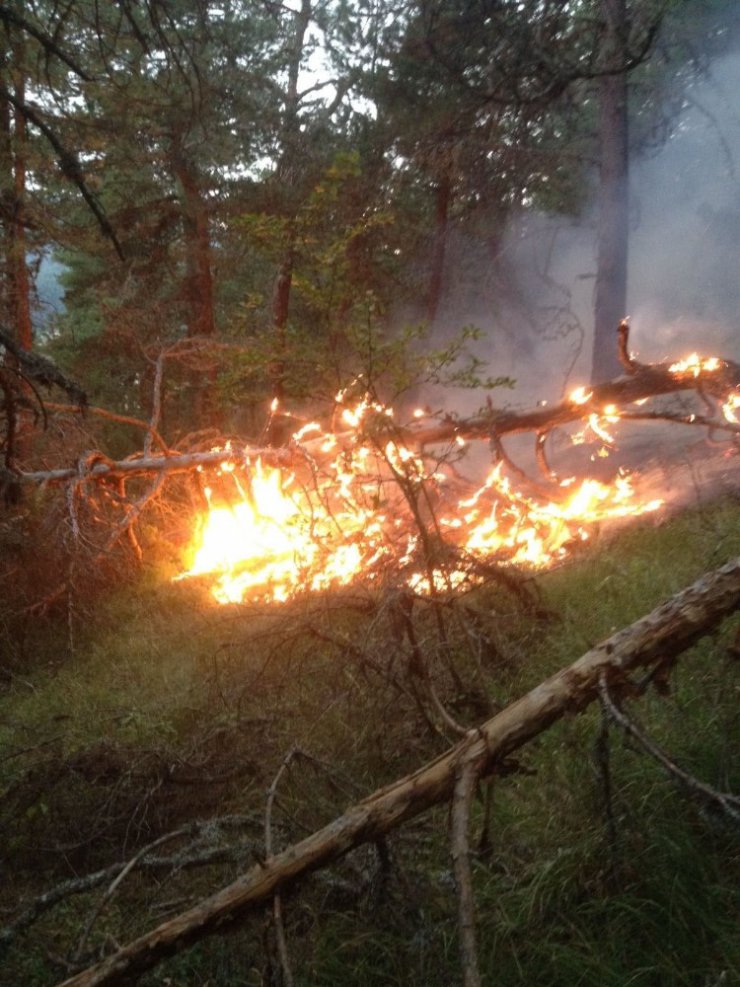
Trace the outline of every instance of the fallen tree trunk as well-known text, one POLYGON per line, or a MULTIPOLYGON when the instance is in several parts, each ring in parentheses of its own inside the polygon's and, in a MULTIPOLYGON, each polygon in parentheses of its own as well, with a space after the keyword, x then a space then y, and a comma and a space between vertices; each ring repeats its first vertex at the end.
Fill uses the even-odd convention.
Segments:
MULTIPOLYGON (((633 363, 629 374, 590 389, 588 397, 575 399, 571 396, 554 405, 522 412, 492 409, 480 415, 464 419, 445 419, 434 424, 410 427, 392 426, 388 436, 410 448, 419 448, 453 442, 458 438, 468 440, 498 440, 510 435, 531 432, 541 438, 555 428, 603 414, 607 407, 616 406, 624 418, 654 418, 723 430, 738 435, 740 425, 723 419, 692 414, 678 415, 645 414, 624 412, 624 406, 651 398, 684 391, 695 391, 705 397, 708 393, 721 402, 740 382, 740 366, 730 361, 718 361, 715 369, 679 372, 664 364, 645 365, 633 363)), ((155 456, 135 456, 115 462, 100 454, 89 455, 74 466, 49 470, 19 472, 12 475, 13 482, 25 484, 53 484, 83 479, 100 480, 149 474, 185 472, 200 467, 216 467, 227 462, 242 463, 259 459, 271 465, 287 465, 307 454, 311 456, 317 454, 326 440, 322 438, 281 447, 232 448, 180 454, 172 453, 155 456)), ((356 432, 346 432, 336 436, 338 443, 356 444, 356 432)))
POLYGON ((451 800, 456 780, 463 766, 468 766, 479 776, 494 773, 503 760, 565 715, 579 712, 596 698, 604 674, 616 689, 627 672, 641 666, 670 667, 680 653, 740 607, 740 556, 723 567, 708 574, 642 618, 612 636, 520 698, 432 762, 366 798, 316 833, 256 866, 228 886, 118 950, 107 959, 65 981, 60 987, 95 987, 130 982, 168 956, 206 936, 226 931, 248 913, 271 899, 274 894, 304 876, 340 858, 355 847, 376 840, 435 805, 451 800))

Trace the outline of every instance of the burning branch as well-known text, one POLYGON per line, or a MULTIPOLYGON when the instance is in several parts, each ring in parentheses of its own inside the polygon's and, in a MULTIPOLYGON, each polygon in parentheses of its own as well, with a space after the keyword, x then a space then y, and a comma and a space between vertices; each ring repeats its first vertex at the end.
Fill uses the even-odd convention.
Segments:
MULTIPOLYGON (((613 446, 612 426, 619 421, 663 420, 724 431, 736 439, 740 430, 740 366, 729 361, 695 356, 671 364, 639 365, 628 352, 628 323, 624 319, 617 334, 625 376, 589 389, 579 388, 553 407, 520 412, 489 408, 470 418, 396 424, 392 411, 367 394, 353 403, 344 392, 336 397, 335 416, 342 424, 333 432, 314 422, 303 425, 285 447, 238 447, 229 441, 214 449, 185 452, 167 448, 158 430, 164 359, 172 353, 161 353, 155 362, 153 406, 149 421, 125 420, 146 433, 142 451, 117 462, 97 452, 85 453, 73 467, 13 473, 13 484, 66 485, 73 529, 78 530, 77 508, 113 529, 113 537, 99 539, 104 553, 125 534, 137 559, 143 555, 134 526, 143 510, 160 501, 165 480, 179 473, 196 477, 205 510, 198 512, 190 556, 178 578, 209 576, 213 596, 221 603, 285 600, 301 592, 346 586, 360 578, 376 586, 391 573, 394 585, 434 598, 482 581, 485 566, 504 564, 543 567, 563 558, 575 544, 587 539, 595 522, 656 510, 660 500, 637 502, 629 480, 620 474, 610 486, 593 480, 560 479, 547 461, 546 444, 554 429, 579 421, 607 447, 613 446), (488 441, 497 464, 477 491, 453 467, 469 440, 488 441), (548 483, 534 483, 509 457, 503 439, 527 431, 535 437, 535 458, 548 483), (646 399, 685 391, 697 393, 710 410, 705 415, 642 407, 646 399), (142 492, 139 482, 130 507, 129 480, 150 476, 149 489, 142 492)), ((436 700, 432 689, 424 699, 446 727, 455 730, 455 724, 436 700)))
MULTIPOLYGON (((436 805, 453 799, 456 783, 463 803, 470 779, 501 772, 507 757, 567 714, 581 711, 599 696, 599 683, 605 678, 615 689, 635 668, 676 661, 678 656, 740 606, 740 557, 725 566, 706 575, 639 620, 615 634, 517 700, 436 759, 407 776, 379 790, 306 839, 261 862, 230 885, 120 949, 101 962, 64 981, 60 987, 101 987, 130 981, 201 938, 226 931, 245 916, 306 875, 339 859, 356 847, 382 839, 388 833, 436 805)), ((472 966, 467 981, 475 983, 472 966)), ((466 813, 459 811, 458 826, 466 813)), ((470 921, 466 910, 462 921, 470 921)))
MULTIPOLYGON (((500 441, 506 436, 531 432, 535 435, 537 455, 548 478, 552 475, 544 460, 544 441, 554 429, 576 422, 609 416, 634 420, 661 420, 716 429, 737 437, 740 429, 734 410, 740 403, 740 366, 732 361, 718 358, 701 359, 695 354, 683 361, 655 364, 638 364, 628 352, 628 322, 624 319, 618 330, 619 353, 628 375, 587 389, 581 388, 557 404, 521 412, 491 408, 478 415, 463 419, 447 417, 431 425, 393 426, 394 439, 409 449, 423 449, 453 442, 483 440, 491 442, 503 457, 500 441), (724 418, 717 417, 716 405, 709 405, 710 415, 680 415, 672 412, 626 410, 631 406, 656 397, 690 391, 723 405, 724 418)), ((166 452, 159 456, 150 455, 151 437, 166 448, 156 430, 158 410, 155 402, 152 421, 147 423, 112 415, 97 408, 93 412, 141 427, 149 433, 144 452, 119 461, 103 458, 85 470, 85 478, 94 481, 156 473, 177 473, 229 464, 240 465, 257 461, 278 466, 293 466, 310 458, 321 457, 326 435, 316 439, 296 438, 282 448, 255 446, 237 450, 231 443, 220 449, 188 453, 166 452)), ((56 484, 80 477, 80 464, 68 468, 22 472, 17 475, 18 482, 29 484, 56 484)), ((356 431, 347 430, 333 435, 333 449, 352 446, 357 440, 356 431)), ((77 410, 64 406, 50 406, 57 410, 77 410)), ((161 360, 157 365, 157 381, 161 372, 161 360)))

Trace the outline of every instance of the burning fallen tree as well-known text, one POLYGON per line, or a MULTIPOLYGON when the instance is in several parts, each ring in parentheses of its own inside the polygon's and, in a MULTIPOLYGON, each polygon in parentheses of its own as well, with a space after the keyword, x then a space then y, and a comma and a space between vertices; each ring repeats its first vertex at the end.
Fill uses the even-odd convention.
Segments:
MULTIPOLYGON (((31 484, 65 485, 71 534, 79 536, 82 510, 95 502, 89 514, 114 516, 103 553, 125 536, 136 553, 141 555, 135 524, 145 509, 160 500, 165 479, 185 473, 195 481, 204 506, 193 519, 194 531, 179 578, 199 577, 209 583, 218 602, 278 602, 300 593, 342 587, 359 580, 378 585, 389 577, 418 593, 442 592, 475 582, 490 563, 543 567, 561 559, 602 521, 656 511, 661 500, 636 490, 634 477, 619 472, 607 482, 556 473, 548 457, 548 442, 556 431, 571 428, 571 442, 590 441, 604 454, 614 445, 613 429, 621 422, 663 421, 700 428, 736 443, 740 428, 740 368, 730 360, 693 355, 681 361, 649 365, 637 363, 629 353, 627 321, 619 325, 618 344, 625 375, 596 387, 576 389, 556 405, 520 412, 488 408, 468 419, 418 412, 412 424, 398 424, 392 410, 368 394, 339 393, 330 427, 307 421, 295 430, 286 447, 239 446, 233 441, 187 452, 167 447, 157 430, 159 408, 153 410, 142 452, 116 462, 97 451, 83 455, 73 467, 21 472, 6 455, 5 485, 17 490, 31 484), (458 467, 473 442, 488 442, 494 464, 482 484, 463 478, 458 467), (526 475, 507 452, 506 439, 527 433, 532 435, 540 479, 526 475), (681 394, 694 395, 695 409, 656 406, 658 399, 681 394), (140 485, 136 497, 127 495, 131 481, 140 485)), ((80 413, 80 407, 50 406, 58 412, 80 413)))
MULTIPOLYGON (((340 677, 329 691, 341 696, 356 678, 365 690, 349 699, 351 724, 375 702, 397 722, 389 746, 427 728, 435 746, 397 772, 400 779, 344 811, 357 797, 344 800, 317 825, 273 840, 270 817, 291 747, 268 790, 263 842, 242 838, 229 847, 198 844, 199 825, 151 831, 86 877, 76 877, 31 900, 0 933, 0 945, 13 943, 61 900, 106 886, 65 960, 72 985, 124 982, 201 937, 233 927, 246 912, 272 901, 275 935, 282 939, 280 894, 309 874, 369 841, 383 857, 383 836, 438 804, 451 805, 451 837, 465 983, 478 983, 468 835, 471 803, 479 782, 520 769, 511 755, 561 717, 597 700, 617 723, 624 712, 619 700, 664 683, 679 652, 737 608, 737 559, 583 656, 581 660, 544 681, 514 703, 498 683, 510 655, 496 648, 511 600, 489 590, 463 595, 460 590, 512 571, 495 563, 547 565, 588 536, 594 520, 655 509, 624 476, 609 484, 558 476, 546 454, 547 435, 564 423, 586 428, 600 449, 621 416, 681 422, 735 439, 738 374, 734 364, 697 358, 631 372, 591 392, 577 391, 553 408, 516 414, 489 409, 469 419, 423 419, 402 427, 382 404, 365 396, 342 396, 331 427, 305 422, 285 448, 167 449, 152 418, 142 453, 116 462, 96 452, 81 456, 77 467, 14 474, 14 482, 59 488, 74 543, 82 545, 94 511, 105 521, 106 548, 127 535, 132 552, 138 544, 135 526, 149 508, 164 508, 178 484, 196 492, 186 521, 197 528, 176 587, 162 592, 178 597, 185 580, 203 580, 216 599, 268 603, 228 612, 204 607, 212 626, 253 624, 285 676, 293 675, 287 646, 300 622, 310 652, 324 651, 323 675, 340 677), (163 922, 158 917, 116 938, 130 945, 92 954, 90 931, 131 875, 174 874, 183 866, 201 866, 225 849, 244 871, 233 885, 231 875, 209 886, 224 888, 163 922), (522 476, 504 444, 508 435, 533 433, 543 477, 522 476), (463 479, 459 468, 470 442, 490 442, 495 466, 482 485, 463 479), (697 399, 704 411, 653 409, 639 403, 650 386, 657 396, 685 393, 697 399), (369 585, 370 592, 325 593, 324 589, 369 585), (208 526, 222 529, 222 541, 209 542, 208 526), (251 870, 244 866, 245 851, 259 860, 251 870), (271 604, 303 594, 285 607, 271 604), (644 676, 629 676, 642 665, 644 676)), ((237 641, 234 672, 214 656, 214 686, 220 694, 250 694, 263 669, 241 678, 250 648, 237 641)), ((735 819, 737 799, 690 780, 696 793, 735 819)), ((538 635, 552 616, 521 594, 525 622, 538 635)), ((167 800, 174 761, 162 754, 162 769, 149 786, 167 800)), ((236 746, 240 725, 224 737, 235 771, 246 752, 236 746)), ((189 772, 194 750, 211 784, 209 752, 194 744, 185 759, 189 772)), ((266 755, 248 733, 249 758, 266 755)), ((211 705, 205 701, 201 712, 212 732, 211 705)), ((255 710, 274 709, 257 694, 255 710)), ((203 691, 206 677, 201 667, 197 687, 203 691)), ((148 805, 149 790, 134 803, 148 805)))

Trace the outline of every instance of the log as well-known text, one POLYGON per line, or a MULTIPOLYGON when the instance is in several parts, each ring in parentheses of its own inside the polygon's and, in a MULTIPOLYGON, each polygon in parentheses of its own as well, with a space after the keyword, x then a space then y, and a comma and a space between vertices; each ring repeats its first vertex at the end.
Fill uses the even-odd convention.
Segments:
MULTIPOLYGON (((645 365, 634 363, 629 374, 590 389, 590 397, 585 402, 567 398, 552 406, 524 411, 493 410, 464 419, 447 419, 425 426, 392 426, 389 436, 410 448, 418 449, 452 442, 459 438, 467 440, 485 440, 529 432, 541 435, 557 427, 587 419, 592 414, 602 414, 606 406, 615 405, 621 409, 636 401, 688 390, 711 394, 716 398, 723 398, 740 383, 740 365, 723 360, 716 370, 681 374, 670 371, 667 364, 645 365)), ((290 465, 300 460, 303 454, 316 455, 324 442, 323 438, 277 447, 257 447, 153 456, 134 456, 122 461, 112 461, 101 455, 88 457, 88 461, 70 467, 12 474, 16 484, 55 484, 82 479, 105 480, 124 476, 184 472, 202 467, 215 467, 228 462, 238 464, 259 459, 271 465, 290 465)), ((740 435, 740 426, 723 420, 690 415, 682 417, 666 416, 668 420, 719 428, 740 435)), ((355 433, 348 432, 336 435, 339 445, 356 443, 355 433)))
POLYGON ((710 572, 642 618, 603 641, 572 664, 547 679, 425 766, 369 796, 314 834, 257 865, 228 886, 133 941, 99 963, 64 981, 59 987, 99 987, 130 982, 168 956, 206 936, 226 932, 249 913, 304 876, 337 860, 355 847, 378 840, 408 820, 453 797, 456 777, 468 766, 480 776, 494 774, 505 758, 565 715, 579 712, 595 699, 604 673, 616 686, 628 672, 640 666, 671 667, 678 655, 740 606, 740 556, 719 569, 710 572))

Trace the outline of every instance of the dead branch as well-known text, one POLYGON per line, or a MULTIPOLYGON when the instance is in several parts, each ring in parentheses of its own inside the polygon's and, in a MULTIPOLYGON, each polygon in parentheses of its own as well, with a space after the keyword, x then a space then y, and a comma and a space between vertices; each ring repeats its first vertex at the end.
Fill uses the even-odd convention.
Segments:
MULTIPOLYGON (((724 431, 736 436, 740 435, 740 425, 717 417, 715 406, 708 402, 708 415, 679 414, 672 412, 629 410, 628 406, 652 398, 688 391, 696 393, 707 403, 708 396, 719 402, 740 385, 740 365, 728 360, 720 360, 711 368, 671 369, 671 363, 639 364, 628 353, 628 323, 624 319, 618 330, 620 356, 628 374, 591 388, 587 396, 569 397, 552 406, 523 411, 488 409, 479 415, 463 419, 448 417, 428 425, 392 426, 394 441, 419 449, 464 440, 488 440, 503 457, 501 440, 504 436, 532 432, 535 437, 535 452, 545 475, 551 479, 553 475, 544 455, 544 443, 553 429, 604 414, 606 407, 615 406, 620 417, 633 420, 663 420, 724 431)), ((288 465, 319 453, 324 438, 276 448, 259 446, 236 450, 232 448, 183 454, 172 453, 156 456, 149 454, 150 438, 143 453, 117 462, 108 460, 97 462, 85 473, 85 479, 102 480, 120 476, 184 472, 203 466, 218 466, 225 463, 242 464, 259 459, 272 465, 288 465)), ((16 482, 26 484, 56 484, 80 477, 80 466, 52 470, 18 472, 16 482)), ((151 422, 127 421, 144 429, 165 448, 156 431, 156 402, 151 422)), ((354 433, 347 432, 335 436, 339 445, 354 442, 354 433)), ((112 415, 96 408, 96 413, 112 415)))
POLYGON ((35 352, 22 349, 14 340, 12 332, 0 325, 0 345, 13 356, 19 373, 25 379, 47 388, 54 386, 61 388, 76 405, 82 408, 88 403, 86 394, 77 382, 68 377, 47 357, 35 352))
MULTIPOLYGON (((669 364, 638 365, 631 375, 590 387, 588 399, 580 402, 567 398, 555 405, 524 412, 494 410, 471 418, 456 420, 450 419, 422 428, 404 430, 404 435, 411 445, 422 447, 452 441, 457 437, 470 440, 533 432, 537 435, 546 434, 556 428, 603 413, 606 406, 613 405, 620 409, 635 402, 685 391, 697 392, 702 384, 714 396, 723 397, 740 384, 740 366, 730 361, 720 361, 720 367, 715 371, 701 371, 696 375, 669 370, 669 364)), ((711 423, 735 434, 740 433, 740 425, 711 418, 711 423)), ((685 424, 707 425, 706 419, 673 416, 667 419, 685 424)), ((665 416, 655 413, 656 420, 665 416)))
POLYGON ((458 899, 458 921, 460 940, 460 952, 464 987, 482 987, 477 954, 475 916, 475 905, 470 864, 469 833, 470 807, 478 781, 476 764, 469 761, 461 764, 456 775, 452 805, 451 849, 458 899))
MULTIPOLYGON (((153 844, 148 845, 146 855, 137 854, 134 859, 136 869, 156 873, 186 869, 239 859, 256 854, 258 847, 256 840, 242 841, 225 845, 210 845, 203 848, 203 840, 214 840, 224 829, 233 828, 239 829, 255 824, 251 816, 231 815, 187 824, 161 838, 163 842, 190 836, 191 841, 171 855, 159 856, 152 854, 153 844)), ((0 952, 10 944, 15 937, 29 928, 43 915, 67 898, 89 892, 117 878, 123 870, 130 867, 130 861, 119 861, 87 875, 70 879, 46 891, 31 901, 13 921, 0 928, 0 952)))
MULTIPOLYGON (((265 851, 266 858, 273 857, 272 822, 272 812, 281 778, 288 770, 292 761, 300 754, 299 750, 293 747, 284 758, 267 792, 264 829, 265 851)), ((285 987, 293 987, 293 979, 288 950, 283 915, 281 894, 277 890, 273 897, 273 919, 278 951, 285 987)))
MULTIPOLYGON (((101 457, 88 468, 82 470, 84 478, 90 480, 104 480, 122 476, 141 476, 149 474, 187 472, 201 466, 217 466, 227 463, 243 464, 245 460, 259 458, 268 463, 287 464, 292 460, 287 451, 267 448, 257 448, 238 451, 232 449, 157 456, 136 455, 121 461, 114 461, 101 457)), ((28 484, 56 484, 80 477, 80 466, 49 470, 19 473, 17 477, 18 481, 28 484)))
POLYGON ((146 422, 137 418, 112 412, 101 407, 88 405, 82 407, 75 405, 69 405, 50 402, 44 402, 45 410, 59 414, 78 415, 90 415, 143 430, 148 434, 145 440, 145 454, 148 455, 150 451, 146 446, 147 440, 150 448, 152 439, 157 442, 163 452, 168 452, 168 446, 157 430, 157 417, 153 416, 152 422, 146 422))
POLYGON ((551 676, 433 761, 366 798, 320 830, 256 866, 225 888, 116 951, 110 957, 65 981, 63 987, 97 987, 131 981, 167 957, 206 936, 227 931, 252 910, 270 900, 276 892, 336 860, 358 846, 378 840, 408 820, 451 798, 461 766, 466 764, 479 778, 496 772, 506 757, 568 714, 580 712, 598 696, 599 682, 606 672, 615 683, 633 669, 665 661, 669 653, 670 662, 740 606, 740 556, 719 569, 705 575, 647 615, 603 641, 571 665, 551 676))
POLYGON ((612 697, 609 690, 606 677, 603 672, 599 681, 599 693, 604 708, 609 717, 637 742, 642 749, 661 765, 672 778, 694 795, 706 803, 717 806, 736 823, 740 823, 740 798, 731 794, 720 792, 696 778, 678 766, 654 741, 649 738, 617 704, 612 697))
POLYGON ((160 846, 179 838, 183 834, 183 830, 175 831, 160 837, 143 847, 126 863, 109 885, 90 915, 80 936, 73 958, 78 961, 82 957, 84 947, 95 923, 107 904, 111 900, 119 886, 132 871, 136 868, 140 861, 160 846))

